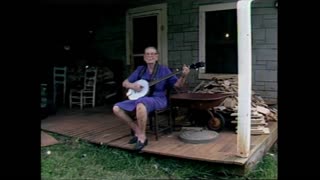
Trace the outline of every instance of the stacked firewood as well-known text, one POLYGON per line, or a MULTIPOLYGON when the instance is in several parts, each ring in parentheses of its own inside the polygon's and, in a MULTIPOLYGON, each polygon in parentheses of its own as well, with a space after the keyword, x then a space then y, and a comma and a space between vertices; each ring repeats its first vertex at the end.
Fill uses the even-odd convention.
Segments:
MULTIPOLYGON (((238 86, 237 77, 222 77, 220 78, 215 78, 211 80, 203 81, 197 86, 194 88, 193 93, 220 93, 229 94, 230 96, 225 99, 220 105, 214 108, 219 111, 223 111, 225 113, 229 113, 231 119, 231 123, 237 124, 238 118, 238 86)), ((258 95, 253 91, 252 91, 251 126, 251 134, 266 134, 270 133, 267 127, 269 121, 277 121, 277 109, 273 108, 266 104, 262 97, 258 95)))

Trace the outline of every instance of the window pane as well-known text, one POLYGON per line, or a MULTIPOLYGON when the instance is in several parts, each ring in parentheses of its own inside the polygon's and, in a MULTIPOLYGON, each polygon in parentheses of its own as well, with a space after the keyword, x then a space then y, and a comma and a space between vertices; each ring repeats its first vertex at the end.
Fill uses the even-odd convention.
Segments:
POLYGON ((134 18, 133 21, 133 53, 135 54, 139 54, 144 53, 144 49, 149 46, 153 46, 157 47, 157 16, 149 16, 151 17, 134 18))
POLYGON ((237 50, 237 22, 236 9, 230 9, 232 10, 211 11, 205 13, 205 18, 206 28, 205 30, 206 34, 205 38, 206 68, 206 73, 214 73, 233 74, 237 74, 238 70, 237 57, 238 59, 237 50))

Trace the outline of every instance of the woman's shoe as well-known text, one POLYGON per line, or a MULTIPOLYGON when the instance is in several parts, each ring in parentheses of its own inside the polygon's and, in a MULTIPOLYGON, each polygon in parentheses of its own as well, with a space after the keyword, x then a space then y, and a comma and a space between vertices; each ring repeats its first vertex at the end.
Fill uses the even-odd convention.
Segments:
POLYGON ((130 139, 128 143, 131 144, 133 144, 137 142, 138 141, 138 137, 136 136, 134 136, 134 137, 130 139))
POLYGON ((144 143, 143 143, 138 140, 135 146, 135 150, 140 151, 147 145, 148 145, 148 139, 146 139, 144 143))

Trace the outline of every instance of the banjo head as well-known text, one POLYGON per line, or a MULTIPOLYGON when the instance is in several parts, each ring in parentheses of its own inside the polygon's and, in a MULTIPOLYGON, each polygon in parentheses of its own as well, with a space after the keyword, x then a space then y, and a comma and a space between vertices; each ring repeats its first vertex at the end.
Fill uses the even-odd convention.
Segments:
POLYGON ((139 92, 132 90, 134 89, 129 89, 127 93, 128 99, 133 100, 135 100, 148 94, 149 90, 149 85, 148 81, 142 79, 135 82, 136 83, 137 83, 143 87, 141 91, 139 92))

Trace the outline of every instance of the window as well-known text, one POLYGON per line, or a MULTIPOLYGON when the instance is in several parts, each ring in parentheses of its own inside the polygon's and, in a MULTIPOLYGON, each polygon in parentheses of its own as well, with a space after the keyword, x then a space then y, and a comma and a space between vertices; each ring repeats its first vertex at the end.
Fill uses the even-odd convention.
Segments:
POLYGON ((199 17, 200 26, 199 29, 200 33, 199 46, 199 56, 200 61, 204 61, 206 63, 206 67, 200 71, 199 78, 212 78, 212 76, 221 75, 236 75, 238 72, 238 67, 237 26, 237 16, 236 3, 222 3, 224 4, 219 4, 200 6, 199 17))

